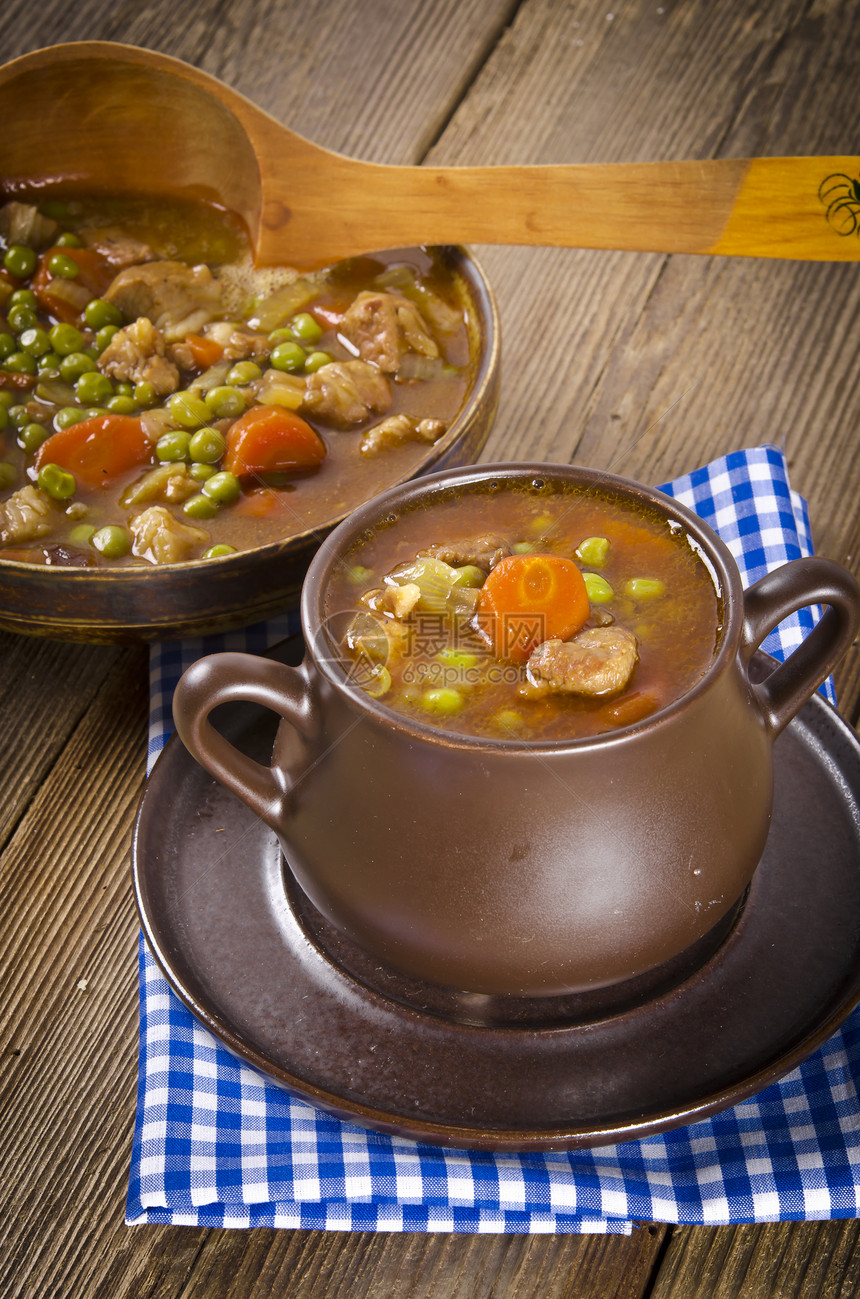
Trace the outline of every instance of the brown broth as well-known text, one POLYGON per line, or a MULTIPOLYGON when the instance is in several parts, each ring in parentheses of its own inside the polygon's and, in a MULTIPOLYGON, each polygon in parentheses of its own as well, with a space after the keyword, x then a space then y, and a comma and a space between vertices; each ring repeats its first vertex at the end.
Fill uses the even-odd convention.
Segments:
POLYGON ((641 720, 687 692, 710 668, 721 629, 720 600, 708 568, 679 526, 657 514, 632 508, 623 499, 549 483, 541 489, 458 489, 424 507, 410 508, 361 537, 333 574, 326 595, 326 620, 353 677, 382 703, 406 715, 457 733, 503 739, 556 741, 595 735, 641 720), (576 561, 583 572, 599 572, 616 594, 599 608, 637 636, 639 658, 627 687, 616 696, 599 698, 553 693, 537 698, 521 698, 520 688, 526 680, 526 668, 495 658, 469 621, 418 612, 403 620, 408 632, 384 658, 392 687, 380 694, 380 679, 366 660, 343 648, 343 633, 363 594, 381 586, 384 576, 428 546, 492 532, 542 552, 573 558, 582 540, 598 535, 610 539, 609 556, 602 566, 576 561), (428 710, 427 691, 452 689, 460 694, 463 704, 453 713, 428 710), (636 600, 623 592, 630 578, 659 579, 665 593, 636 600))

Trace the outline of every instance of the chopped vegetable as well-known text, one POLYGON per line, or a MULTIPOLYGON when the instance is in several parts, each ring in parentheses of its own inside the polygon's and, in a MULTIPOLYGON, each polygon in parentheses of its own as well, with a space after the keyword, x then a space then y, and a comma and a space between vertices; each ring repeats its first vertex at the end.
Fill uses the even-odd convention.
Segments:
POLYGON ((583 563, 596 567, 601 567, 607 562, 610 546, 609 540, 605 537, 599 536, 591 536, 586 538, 580 543, 575 552, 578 559, 583 563))
POLYGON ((37 471, 51 462, 75 476, 78 483, 90 487, 107 486, 118 476, 150 459, 152 446, 142 427, 140 418, 113 414, 83 419, 56 432, 42 442, 37 453, 35 463, 37 471))
POLYGON ((202 335, 188 334, 184 340, 189 349, 195 366, 199 369, 203 370, 215 365, 222 358, 224 350, 222 344, 215 339, 206 337, 202 335))
POLYGON ((478 627, 498 657, 523 663, 536 645, 549 638, 568 639, 583 625, 589 614, 589 602, 586 586, 579 568, 569 559, 555 555, 531 553, 507 556, 494 566, 480 592, 478 604, 478 627))
POLYGON ((263 475, 280 472, 307 472, 317 469, 327 454, 325 445, 311 426, 293 412, 283 407, 262 406, 249 409, 233 423, 227 434, 223 469, 239 477, 252 474, 263 475))

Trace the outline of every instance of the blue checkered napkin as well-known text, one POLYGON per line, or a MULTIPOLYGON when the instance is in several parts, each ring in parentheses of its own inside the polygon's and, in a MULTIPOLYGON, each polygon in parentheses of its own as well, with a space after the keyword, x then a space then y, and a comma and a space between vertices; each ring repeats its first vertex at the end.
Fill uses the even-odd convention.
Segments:
MULTIPOLYGON (((142 941, 139 1088, 126 1222, 245 1227, 256 1225, 361 1230, 496 1232, 628 1232, 636 1219, 694 1224, 857 1217, 860 1188, 860 1010, 828 1042, 788 1076, 742 1104, 694 1125, 643 1140, 577 1152, 505 1154, 449 1150, 382 1135, 322 1114, 236 1061, 188 1012, 169 988, 142 941)), ((812 553, 805 503, 789 488, 784 458, 776 448, 766 447, 732 454, 672 483, 667 489, 709 521, 727 541, 747 583, 788 559, 812 553)), ((225 647, 262 651, 297 629, 294 616, 288 616, 227 636, 156 646, 152 652, 151 763, 170 731, 170 695, 181 671, 200 654, 225 647)), ((812 617, 805 613, 781 626, 766 647, 779 658, 794 646, 812 617)))

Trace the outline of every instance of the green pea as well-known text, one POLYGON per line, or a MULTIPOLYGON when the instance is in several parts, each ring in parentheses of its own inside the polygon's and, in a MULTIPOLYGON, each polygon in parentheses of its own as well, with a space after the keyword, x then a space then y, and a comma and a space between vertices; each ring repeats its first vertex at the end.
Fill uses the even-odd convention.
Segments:
POLYGON ((191 392, 181 391, 171 395, 167 402, 167 407, 171 417, 182 429, 194 429, 207 423, 210 417, 210 411, 205 402, 191 392))
POLYGON ((203 559, 209 559, 222 557, 237 553, 235 547, 225 543, 218 543, 203 553, 203 559))
POLYGON ((364 585, 368 583, 372 576, 372 570, 366 566, 360 565, 353 565, 347 571, 346 575, 350 583, 356 585, 364 585))
POLYGON ((107 348, 115 335, 119 332, 118 327, 111 325, 106 325, 97 331, 94 340, 93 346, 100 356, 107 348))
POLYGON ((131 546, 131 539, 126 529, 118 525, 108 525, 95 531, 90 538, 90 543, 100 554, 109 559, 121 558, 130 552, 131 546))
POLYGON ((37 368, 35 358, 28 353, 23 351, 19 351, 13 353, 4 360, 4 368, 8 371, 15 373, 34 375, 37 368))
POLYGON ((213 417, 220 418, 230 418, 240 415, 245 409, 245 396, 237 387, 222 385, 210 389, 205 398, 206 404, 213 417))
POLYGON ((78 248, 82 247, 82 241, 78 235, 70 231, 65 231, 55 240, 55 246, 60 247, 65 247, 78 248))
POLYGON ((82 373, 75 383, 75 390, 77 398, 83 405, 102 404, 110 397, 114 395, 113 385, 109 377, 95 370, 82 373))
POLYGON ((135 386, 131 381, 123 380, 114 380, 114 386, 116 394, 124 396, 133 397, 135 386))
POLYGON ((637 601, 653 599, 665 594, 665 584, 658 579, 642 578, 634 578, 625 583, 624 594, 637 601))
POLYGON ((575 554, 580 561, 591 566, 600 567, 606 563, 610 547, 608 538, 600 536, 592 536, 584 539, 577 548, 575 554))
POLYGON ((28 407, 24 404, 19 403, 8 406, 8 417, 14 428, 19 429, 31 421, 31 417, 28 407))
POLYGON ((47 463, 38 471, 37 482, 39 487, 55 500, 67 500, 74 496, 77 484, 73 474, 54 463, 47 463))
POLYGON ((142 380, 134 384, 133 395, 137 403, 144 408, 149 408, 156 404, 158 398, 154 388, 150 381, 142 380))
POLYGON ((11 307, 7 314, 7 320, 10 328, 18 335, 26 330, 36 328, 39 322, 37 314, 31 307, 22 303, 11 307))
POLYGON ((7 426, 9 421, 8 410, 7 406, 0 406, 0 431, 4 430, 7 426))
POLYGON ((11 463, 4 461, 0 463, 0 490, 5 490, 14 484, 17 479, 17 474, 15 468, 11 463))
POLYGON ((89 328, 97 331, 106 326, 120 327, 123 322, 122 314, 114 304, 102 298, 93 298, 86 306, 83 313, 85 322, 89 328))
POLYGON ((477 654, 447 646, 437 654, 438 660, 447 666, 459 670, 464 671, 475 666, 478 662, 477 654))
POLYGON ((463 707, 465 700, 460 691, 452 687, 440 687, 426 690, 421 695, 421 706, 428 712, 440 715, 452 715, 458 712, 463 707))
POLYGON ((55 352, 62 357, 82 351, 84 342, 83 335, 73 324, 62 322, 54 325, 49 332, 50 342, 55 352))
POLYGON ((35 294, 31 289, 21 288, 12 292, 9 299, 9 306, 23 305, 35 310, 38 306, 38 301, 35 294))
POLYGON ((69 540, 75 545, 81 546, 90 544, 95 531, 93 526, 86 524, 79 524, 69 532, 69 540))
POLYGON ((188 449, 191 460, 208 464, 213 464, 219 461, 225 453, 226 443, 224 436, 216 429, 209 427, 203 427, 195 432, 190 440, 188 449))
POLYGON ((59 409, 54 417, 53 423, 55 430, 59 431, 79 422, 81 422, 89 417, 87 412, 78 407, 69 406, 59 409))
POLYGON ((308 312, 297 314, 290 322, 288 327, 293 336, 302 341, 313 344, 322 337, 323 329, 314 317, 308 312))
POLYGON ((236 501, 241 493, 241 483, 235 475, 226 471, 222 471, 213 475, 203 485, 203 493, 210 499, 220 504, 231 504, 236 501))
POLYGON ((17 344, 15 338, 10 334, 4 332, 0 334, 0 361, 3 361, 17 350, 17 344))
POLYGON ((187 499, 183 505, 183 512, 192 518, 204 520, 211 519, 217 514, 219 506, 217 502, 201 492, 187 499))
POLYGON ((285 327, 279 327, 268 334, 268 341, 273 347, 282 342, 295 340, 295 336, 289 328, 285 327))
POLYGON ((313 373, 331 363, 333 358, 327 352, 321 351, 313 351, 306 359, 304 367, 306 373, 313 373))
POLYGON ((44 377, 59 377, 60 358, 54 351, 49 351, 38 358, 37 363, 37 370, 39 374, 44 377))
POLYGON ((303 348, 296 342, 283 342, 274 347, 269 358, 271 366, 278 370, 292 373, 301 370, 306 360, 306 354, 303 348))
POLYGON ((31 422, 20 428, 17 438, 18 445, 28 454, 33 454, 49 436, 49 430, 42 424, 35 422, 31 422))
POLYGON ((215 465, 197 461, 190 464, 188 469, 188 473, 195 481, 204 482, 213 476, 217 471, 215 465))
POLYGON ((190 437, 187 431, 181 430, 174 430, 163 434, 157 441, 155 445, 155 455, 161 462, 177 462, 184 461, 188 458, 190 437))
POLYGON ((51 350, 49 335, 44 329, 37 327, 22 332, 19 338, 19 342, 21 349, 34 357, 40 357, 51 350))
POLYGON ((17 278, 25 279, 32 275, 37 263, 37 255, 33 249, 25 245, 13 244, 8 247, 4 256, 3 264, 8 273, 17 278))
POLYGON ((465 565, 455 570, 456 575, 451 584, 456 587, 477 588, 482 587, 486 579, 486 574, 478 567, 474 565, 465 565))
POLYGON ((69 383, 75 383, 82 374, 96 371, 96 362, 83 351, 75 351, 63 356, 60 365, 60 373, 63 380, 69 383))
POLYGON ((0 405, 8 411, 11 406, 15 405, 15 394, 7 390, 0 389, 0 405))
POLYGON ((133 397, 117 393, 108 398, 104 403, 106 409, 115 414, 130 415, 137 413, 139 406, 133 397))
POLYGON ((601 575, 591 572, 585 572, 583 577, 589 601, 594 604, 606 604, 614 598, 615 593, 611 585, 601 575))
POLYGON ((511 549, 514 554, 522 554, 533 553, 537 548, 537 543, 525 541, 518 541, 512 545, 511 549))
POLYGON ((227 384, 231 386, 247 384, 260 377, 262 373, 261 367, 253 361, 241 361, 232 366, 226 377, 227 384))
POLYGON ((80 273, 78 263, 69 255, 62 253, 55 253, 49 259, 47 265, 48 270, 52 276, 71 280, 77 278, 80 273))

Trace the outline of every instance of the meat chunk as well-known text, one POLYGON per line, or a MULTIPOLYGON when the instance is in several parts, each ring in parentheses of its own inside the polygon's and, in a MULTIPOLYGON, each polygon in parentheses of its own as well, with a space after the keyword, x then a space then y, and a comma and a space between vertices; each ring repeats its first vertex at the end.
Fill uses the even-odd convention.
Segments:
POLYGON ((233 362, 249 359, 259 361, 267 357, 272 347, 267 334, 248 330, 233 322, 219 321, 206 330, 206 335, 221 344, 223 348, 223 360, 233 362))
POLYGON ((378 369, 362 360, 352 360, 345 362, 331 362, 310 375, 306 380, 303 408, 320 418, 342 426, 361 423, 373 414, 385 412, 391 406, 392 394, 389 381, 378 369))
POLYGON ((85 246, 101 254, 111 266, 120 269, 152 260, 153 255, 152 249, 143 241, 118 228, 98 226, 84 226, 79 229, 80 238, 85 246))
POLYGON ((155 261, 123 268, 116 276, 104 294, 129 320, 145 316, 162 332, 167 342, 174 342, 199 330, 218 315, 221 309, 220 285, 206 265, 189 266, 177 261, 155 261))
POLYGON ((393 374, 399 370, 404 355, 408 350, 433 359, 439 356, 439 348, 432 337, 417 305, 404 296, 385 292, 364 291, 360 293, 344 315, 341 324, 341 333, 357 348, 361 358, 374 364, 383 372, 393 374))
POLYGON ((488 573, 501 559, 511 555, 511 549, 507 540, 499 534, 485 534, 453 542, 436 544, 426 548, 422 553, 433 556, 454 567, 473 565, 488 573))
POLYGON ((443 435, 447 427, 445 421, 429 418, 419 419, 403 414, 389 417, 369 429, 364 435, 360 444, 361 453, 368 456, 374 456, 387 449, 410 442, 433 444, 443 435))
POLYGON ((129 525, 133 538, 132 550, 134 554, 156 564, 166 564, 183 561, 189 557, 194 549, 208 540, 208 534, 202 530, 179 522, 164 506, 154 505, 131 519, 129 525))
POLYGON ((14 546, 28 543, 50 533, 54 524, 54 507, 50 497, 32 484, 28 484, 0 504, 0 546, 14 546))
POLYGON ((623 689, 629 681, 638 658, 637 638, 627 629, 617 626, 586 629, 568 641, 549 639, 532 652, 527 665, 527 677, 536 684, 545 686, 549 691, 594 696, 611 695, 623 689))
POLYGON ((98 368, 105 374, 117 379, 135 382, 145 381, 151 383, 157 395, 162 397, 178 390, 180 382, 179 372, 175 364, 166 357, 164 337, 146 316, 142 316, 131 324, 117 331, 98 359, 98 368))
POLYGON ((37 250, 49 247, 60 230, 56 221, 41 214, 36 206, 13 200, 4 204, 0 210, 0 234, 8 244, 25 244, 37 250))

